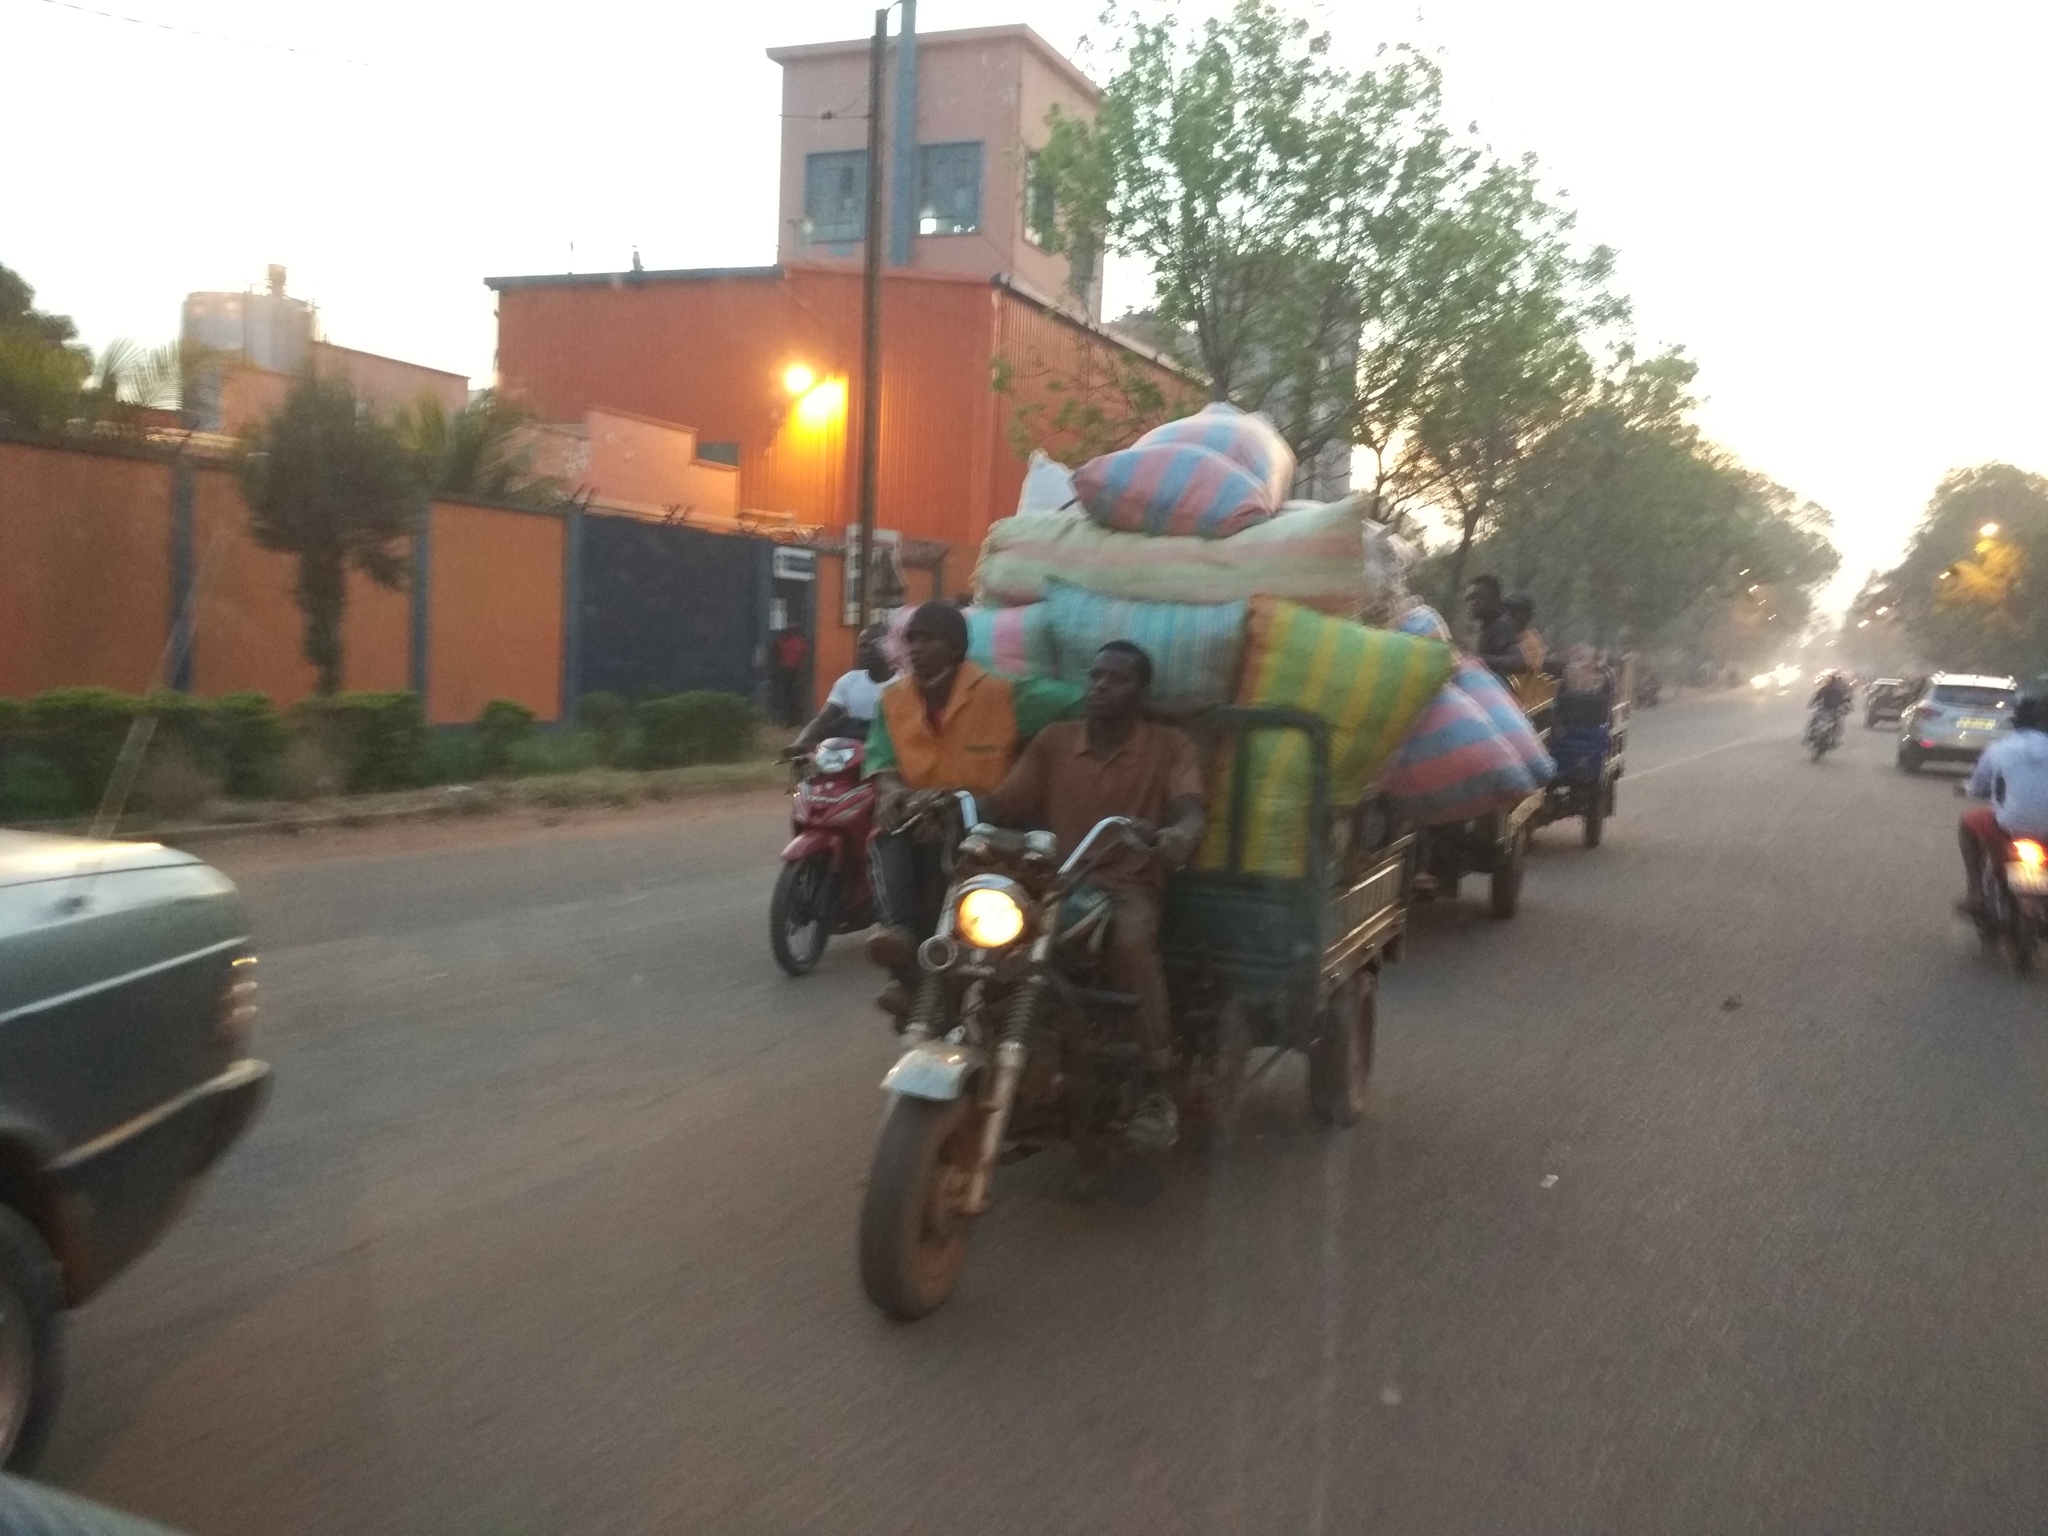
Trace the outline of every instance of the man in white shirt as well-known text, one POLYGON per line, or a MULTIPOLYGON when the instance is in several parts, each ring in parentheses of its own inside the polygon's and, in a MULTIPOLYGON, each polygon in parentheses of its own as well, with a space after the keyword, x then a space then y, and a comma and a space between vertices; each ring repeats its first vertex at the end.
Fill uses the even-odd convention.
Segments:
POLYGON ((787 749, 794 754, 834 735, 864 740, 879 707, 880 690, 895 676, 885 653, 886 626, 877 622, 861 632, 857 640, 856 668, 843 674, 833 685, 821 710, 787 749))
POLYGON ((1986 749, 1979 758, 1965 792, 1975 803, 1960 817, 1959 838, 1967 882, 1963 910, 1975 914, 1983 909, 1983 880, 1989 858, 2003 858, 2010 839, 2018 835, 2048 840, 2048 690, 2037 680, 2014 703, 2012 732, 1986 749))

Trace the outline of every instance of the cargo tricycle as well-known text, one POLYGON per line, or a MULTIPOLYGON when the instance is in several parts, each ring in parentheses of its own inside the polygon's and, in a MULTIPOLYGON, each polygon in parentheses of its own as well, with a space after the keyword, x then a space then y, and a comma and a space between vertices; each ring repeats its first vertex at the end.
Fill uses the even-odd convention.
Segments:
MULTIPOLYGON (((920 978, 903 1030, 909 1047, 882 1083, 890 1098, 874 1153, 859 1225, 859 1266, 865 1293, 882 1312, 905 1321, 931 1313, 954 1289, 974 1220, 988 1210, 996 1166, 1052 1147, 1067 1147, 1088 1171, 1129 1150, 1125 1132, 1146 1086, 1132 1021, 1137 999, 1108 985, 1104 953, 1111 907, 1087 877, 1109 850, 1146 845, 1141 829, 1122 817, 1105 818, 1063 859, 1052 835, 982 825, 965 803, 968 825, 939 923, 918 951, 920 978)), ((1232 707, 1210 711, 1197 725, 1214 750, 1234 754, 1226 856, 1221 869, 1177 872, 1166 882, 1160 943, 1173 1003, 1178 1058, 1171 1085, 1184 1116, 1227 1135, 1247 1086, 1290 1049, 1308 1056, 1308 1105, 1326 1124, 1352 1125, 1362 1112, 1373 1047, 1377 973, 1404 933, 1407 841, 1369 807, 1340 817, 1332 804, 1329 730, 1321 719, 1298 711, 1232 707), (1281 877, 1246 868, 1247 749, 1255 732, 1297 732, 1306 738, 1311 769, 1301 871, 1281 877)))

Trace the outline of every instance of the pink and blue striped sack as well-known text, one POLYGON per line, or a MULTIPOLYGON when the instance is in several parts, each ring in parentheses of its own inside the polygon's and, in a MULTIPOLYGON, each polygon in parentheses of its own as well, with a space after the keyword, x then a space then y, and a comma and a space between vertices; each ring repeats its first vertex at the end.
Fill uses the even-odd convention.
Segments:
POLYGON ((1166 423, 1138 438, 1137 447, 1158 443, 1188 443, 1216 452, 1247 470, 1263 488, 1269 510, 1277 511, 1292 489, 1297 463, 1295 454, 1271 422, 1262 415, 1245 412, 1226 402, 1212 402, 1194 415, 1166 423))
POLYGON ((1049 678, 1058 676, 1058 658, 1051 605, 1042 602, 1017 607, 969 608, 963 615, 968 625, 968 658, 989 671, 1011 678, 1049 678))
POLYGON ((1454 681, 1440 689, 1378 781, 1382 790, 1399 813, 1419 826, 1470 820, 1517 804, 1540 786, 1481 706, 1454 681))
POLYGON ((1505 739, 1538 788, 1549 783, 1556 775, 1556 765, 1514 696, 1491 670, 1475 658, 1467 657, 1460 660, 1452 678, 1452 685, 1466 693, 1480 708, 1505 739))
POLYGON ((1271 519, 1274 505, 1253 473, 1220 454, 1191 443, 1144 443, 1092 459, 1075 473, 1075 490, 1091 518, 1099 525, 1124 532, 1220 539, 1271 519))

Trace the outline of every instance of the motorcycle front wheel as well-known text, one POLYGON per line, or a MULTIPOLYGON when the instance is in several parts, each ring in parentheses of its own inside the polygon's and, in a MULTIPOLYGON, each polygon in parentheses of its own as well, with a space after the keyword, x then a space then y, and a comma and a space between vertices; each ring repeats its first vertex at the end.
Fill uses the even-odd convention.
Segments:
POLYGON ((887 1317, 912 1322, 931 1313, 949 1297, 965 1259, 971 1220, 963 1208, 978 1157, 980 1120, 971 1097, 934 1101, 899 1095, 891 1101, 878 1138, 860 1216, 858 1247, 861 1282, 868 1299, 887 1317))
POLYGON ((831 934, 836 885, 829 854, 820 852, 782 866, 773 892, 769 916, 771 949, 778 964, 791 976, 804 976, 818 965, 831 934))

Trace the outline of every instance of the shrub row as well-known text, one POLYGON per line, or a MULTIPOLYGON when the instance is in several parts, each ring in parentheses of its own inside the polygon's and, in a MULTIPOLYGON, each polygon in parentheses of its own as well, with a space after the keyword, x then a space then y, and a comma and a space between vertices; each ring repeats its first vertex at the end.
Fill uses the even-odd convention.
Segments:
POLYGON ((570 771, 596 766, 662 768, 741 759, 754 748, 758 723, 750 703, 735 695, 703 691, 647 698, 630 705, 613 694, 591 694, 582 702, 583 725, 575 731, 538 733, 533 710, 511 700, 492 700, 465 731, 436 732, 428 726, 420 698, 408 692, 362 692, 307 699, 282 716, 261 693, 237 693, 206 700, 175 693, 134 696, 100 688, 55 689, 22 702, 0 699, 0 821, 56 819, 87 814, 99 803, 136 720, 155 721, 130 806, 168 815, 188 814, 215 796, 307 799, 329 794, 373 792, 462 779, 570 771))

